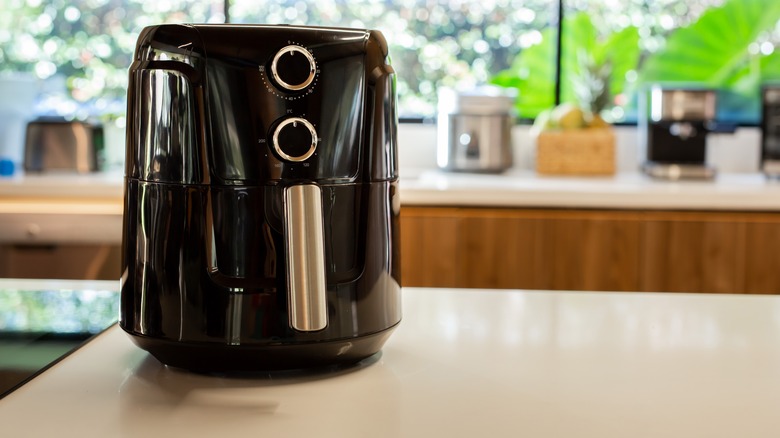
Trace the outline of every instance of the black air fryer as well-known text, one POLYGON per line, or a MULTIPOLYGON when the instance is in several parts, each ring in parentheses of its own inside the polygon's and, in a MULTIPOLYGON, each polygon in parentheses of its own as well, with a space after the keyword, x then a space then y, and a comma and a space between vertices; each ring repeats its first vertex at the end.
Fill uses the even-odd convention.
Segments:
POLYGON ((205 372, 251 371, 306 368, 354 362, 378 352, 401 318, 399 272, 395 82, 384 37, 377 31, 285 26, 223 25, 163 25, 146 28, 140 35, 130 72, 120 325, 136 343, 167 365, 205 372))

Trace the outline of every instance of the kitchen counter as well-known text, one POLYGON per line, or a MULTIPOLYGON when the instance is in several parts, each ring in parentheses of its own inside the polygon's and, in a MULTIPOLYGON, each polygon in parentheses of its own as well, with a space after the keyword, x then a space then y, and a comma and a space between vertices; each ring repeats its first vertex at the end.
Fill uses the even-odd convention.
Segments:
POLYGON ((403 205, 450 206, 471 206, 565 208, 698 210, 761 211, 780 211, 780 183, 757 173, 735 174, 721 174, 713 181, 670 181, 656 180, 637 172, 619 173, 613 176, 594 177, 558 176, 544 176, 531 171, 513 169, 501 174, 448 173, 437 170, 425 170, 411 173, 415 176, 401 180, 401 200, 403 205))
MULTIPOLYGON (((428 169, 407 169, 402 174, 400 185, 401 205, 546 208, 569 208, 667 210, 780 211, 780 183, 767 179, 760 173, 722 174, 712 181, 658 181, 635 172, 606 177, 556 177, 542 176, 531 171, 514 169, 499 175, 459 173, 449 173, 428 169)), ((120 243, 121 236, 123 180, 122 173, 75 175, 60 174, 42 175, 20 175, 13 178, 0 178, 0 242, 57 243, 69 242, 90 243, 120 243)))
MULTIPOLYGON (((619 173, 613 176, 593 177, 544 176, 528 170, 513 169, 501 174, 450 173, 432 169, 413 169, 404 169, 400 182, 402 204, 410 205, 461 205, 465 206, 556 207, 717 210, 780 210, 780 182, 768 179, 761 173, 722 173, 711 181, 665 181, 655 180, 636 172, 619 173)), ((117 205, 121 215, 121 198, 123 194, 123 176, 120 172, 84 175, 55 174, 39 175, 21 175, 11 178, 0 178, 0 213, 10 211, 12 203, 27 202, 31 200, 77 200, 107 205, 105 212, 116 212, 117 205)))
POLYGON ((123 207, 123 178, 121 173, 98 173, 84 175, 61 173, 18 175, 8 178, 0 178, 0 243, 120 243, 121 233, 123 207))
POLYGON ((404 319, 381 353, 348 369, 302 373, 279 373, 237 377, 203 376, 165 367, 135 346, 119 328, 113 327, 0 402, 0 425, 12 435, 93 437, 128 436, 238 436, 411 437, 415 436, 648 437, 774 437, 780 428, 780 296, 760 296, 425 289, 404 289, 404 319))
POLYGON ((84 174, 79 174, 67 172, 53 172, 37 174, 33 173, 29 174, 19 173, 11 177, 0 177, 0 197, 5 198, 63 198, 96 199, 106 198, 111 199, 121 198, 123 194, 123 174, 120 170, 110 172, 96 172, 84 174))

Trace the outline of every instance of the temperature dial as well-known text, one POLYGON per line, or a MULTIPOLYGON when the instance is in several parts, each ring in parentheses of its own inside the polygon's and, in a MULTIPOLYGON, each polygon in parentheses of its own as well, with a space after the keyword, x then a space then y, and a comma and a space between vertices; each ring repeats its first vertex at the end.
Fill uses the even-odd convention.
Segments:
POLYGON ((304 161, 313 155, 316 149, 318 140, 316 131, 313 125, 305 119, 298 117, 294 117, 283 120, 275 129, 272 138, 272 144, 277 153, 284 159, 288 161, 297 162, 304 161))
POLYGON ((271 71, 273 78, 282 88, 293 91, 302 90, 311 84, 314 80, 316 72, 316 64, 314 58, 310 52, 301 46, 293 45, 288 45, 277 52, 272 61, 271 67, 271 71))

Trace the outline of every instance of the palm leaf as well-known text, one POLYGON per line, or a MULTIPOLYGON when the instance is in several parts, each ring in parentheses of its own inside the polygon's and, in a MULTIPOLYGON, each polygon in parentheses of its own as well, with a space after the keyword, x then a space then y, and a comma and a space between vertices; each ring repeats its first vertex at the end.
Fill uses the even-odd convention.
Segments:
MULTIPOLYGON (((613 73, 610 79, 610 88, 614 94, 622 91, 625 84, 625 74, 628 70, 636 68, 639 53, 637 28, 630 27, 609 37, 603 42, 599 42, 596 29, 588 15, 584 13, 579 13, 565 19, 562 61, 562 91, 561 101, 566 102, 577 102, 571 79, 582 74, 581 53, 592 55, 595 63, 602 63, 609 58, 613 73)), ((510 68, 497 74, 490 82, 500 86, 518 88, 517 110, 520 116, 534 118, 541 112, 554 106, 555 76, 555 29, 549 28, 542 31, 542 42, 525 49, 515 58, 510 68)))
POLYGON ((733 81, 733 76, 740 73, 748 61, 748 47, 760 35, 773 27, 780 18, 780 2, 773 0, 729 0, 723 6, 710 9, 703 13, 698 20, 689 26, 678 29, 667 38, 665 48, 649 57, 642 66, 640 77, 641 83, 666 82, 694 82, 714 87, 721 87, 733 81))

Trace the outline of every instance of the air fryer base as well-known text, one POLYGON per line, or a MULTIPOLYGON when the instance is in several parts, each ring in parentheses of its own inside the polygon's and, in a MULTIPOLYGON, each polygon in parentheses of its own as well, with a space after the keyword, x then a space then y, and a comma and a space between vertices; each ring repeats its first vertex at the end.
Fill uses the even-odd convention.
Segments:
POLYGON ((237 373, 290 370, 299 370, 351 364, 367 358, 380 350, 396 326, 369 335, 353 338, 309 343, 265 345, 261 346, 194 343, 181 342, 136 335, 128 332, 135 343, 148 352, 165 365, 202 373, 237 373))

